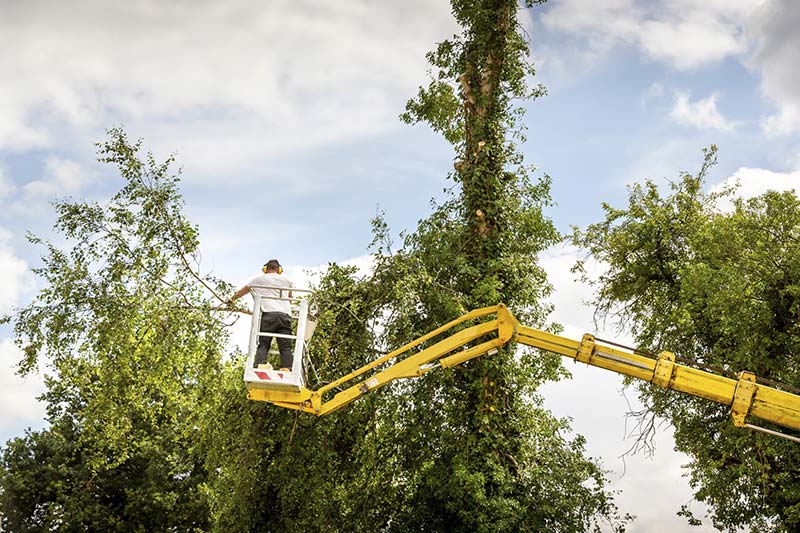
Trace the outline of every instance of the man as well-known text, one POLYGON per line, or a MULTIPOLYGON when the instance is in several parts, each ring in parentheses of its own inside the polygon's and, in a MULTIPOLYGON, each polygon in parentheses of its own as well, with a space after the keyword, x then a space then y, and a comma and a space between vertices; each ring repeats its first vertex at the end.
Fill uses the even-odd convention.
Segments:
MULTIPOLYGON (((292 298, 292 282, 282 276, 283 269, 277 259, 271 259, 262 268, 263 274, 255 277, 232 296, 231 301, 238 299, 252 290, 261 296, 261 311, 260 332, 292 335, 291 308, 290 303, 287 298, 292 298)), ((278 337, 277 342, 280 353, 280 370, 286 372, 291 371, 293 360, 291 339, 278 337)), ((260 365, 266 363, 267 356, 273 337, 269 336, 260 336, 254 362, 256 369, 260 365)))

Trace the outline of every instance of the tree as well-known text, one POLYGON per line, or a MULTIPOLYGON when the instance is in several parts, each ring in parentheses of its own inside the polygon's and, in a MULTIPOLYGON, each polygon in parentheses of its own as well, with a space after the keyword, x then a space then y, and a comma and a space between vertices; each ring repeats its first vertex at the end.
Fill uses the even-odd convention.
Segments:
MULTIPOLYGON (((512 99, 537 97, 545 92, 541 86, 529 90, 526 79, 534 73, 525 36, 518 23, 518 2, 494 0, 478 2, 453 1, 453 14, 464 29, 463 33, 441 43, 428 56, 436 77, 408 104, 403 119, 409 122, 425 121, 455 146, 456 158, 452 196, 405 238, 402 248, 391 254, 386 226, 377 220, 376 276, 383 285, 405 293, 385 306, 393 320, 386 328, 391 345, 418 335, 473 308, 504 302, 528 323, 542 325, 549 310, 540 301, 551 289, 534 257, 558 239, 557 231, 541 210, 549 204, 549 177, 533 184, 514 141, 525 140, 518 122, 522 111, 512 106, 512 99)), ((518 358, 513 347, 472 362, 464 369, 409 385, 412 392, 392 409, 395 425, 405 427, 397 464, 408 465, 409 506, 398 522, 418 520, 435 528, 458 530, 586 530, 597 517, 609 518, 619 528, 612 502, 603 489, 603 473, 582 455, 582 439, 568 442, 561 435, 569 426, 543 410, 535 393, 536 385, 564 374, 556 357, 528 355, 518 358), (586 506, 573 506, 564 495, 575 494, 586 506), (425 437, 422 443, 412 437, 417 432, 425 437)), ((526 2, 527 8, 542 2, 526 2)))
POLYGON ((116 165, 126 184, 106 205, 61 200, 54 205, 58 216, 55 229, 65 247, 31 236, 30 241, 46 248, 42 266, 34 270, 45 284, 32 303, 13 316, 16 339, 25 352, 19 369, 23 375, 46 363, 49 370, 45 395, 50 428, 10 441, 3 450, 0 505, 6 525, 15 531, 62 529, 71 530, 194 530, 208 527, 208 509, 203 487, 206 478, 203 456, 195 444, 198 438, 197 406, 216 376, 227 338, 224 317, 213 309, 219 294, 229 291, 225 283, 196 276, 197 229, 181 214, 182 201, 177 190, 178 176, 171 173, 172 157, 159 164, 150 156, 140 159, 141 143, 130 143, 121 129, 114 129, 98 148, 101 161, 116 165))
MULTIPOLYGON (((23 373, 46 359, 55 376, 48 384, 51 428, 11 443, 3 453, 2 509, 19 529, 183 529, 314 531, 586 531, 605 519, 617 531, 625 526, 606 490, 603 471, 584 454, 582 437, 566 438, 570 425, 543 410, 536 385, 565 374, 557 357, 506 350, 458 369, 395 385, 324 419, 247 401, 241 376, 242 354, 223 362, 226 309, 217 309, 233 287, 197 274, 198 231, 181 214, 177 182, 166 163, 139 159, 140 143, 131 144, 115 129, 100 149, 102 160, 116 164, 127 184, 107 205, 61 202, 57 228, 72 245, 65 251, 48 242, 44 267, 38 271, 48 285, 16 318, 16 334, 25 351, 23 373), (38 484, 25 485, 36 463, 38 484)), ((451 195, 392 251, 388 228, 380 217, 375 220, 374 271, 363 280, 347 269, 332 264, 318 286, 319 327, 309 352, 315 367, 307 379, 312 388, 372 361, 378 353, 405 343, 472 308, 504 301, 529 324, 543 325, 549 308, 539 300, 551 290, 534 257, 560 237, 542 210, 549 202, 549 177, 533 182, 513 141, 523 139, 512 99, 542 94, 542 89, 527 90, 528 46, 517 20, 517 2, 495 0, 467 3, 456 0, 452 11, 465 30, 429 54, 437 76, 407 107, 406 121, 426 121, 453 143, 458 156, 451 195)))
MULTIPOLYGON (((216 399, 217 430, 209 432, 212 505, 219 530, 448 531, 585 531, 605 519, 617 530, 625 527, 604 487, 603 471, 583 454, 583 438, 565 439, 569 424, 546 413, 534 391, 538 384, 565 374, 557 357, 531 353, 520 356, 510 349, 454 370, 428 374, 424 379, 395 384, 319 421, 268 406, 246 405, 235 377, 216 399)), ((551 289, 534 257, 560 237, 542 211, 549 202, 549 178, 532 182, 513 141, 523 139, 512 99, 541 95, 543 88, 527 89, 526 80, 534 72, 527 58, 528 46, 517 20, 517 1, 453 2, 453 13, 465 31, 440 45, 428 56, 437 77, 408 104, 403 120, 427 122, 453 144, 458 155, 451 193, 394 251, 390 230, 381 216, 374 221, 373 272, 364 279, 355 278, 352 272, 332 264, 316 292, 322 316, 309 353, 318 373, 308 376, 312 387, 328 382, 474 308, 504 302, 530 323, 543 324, 548 310, 540 301, 551 289)))
MULTIPOLYGON (((748 201, 736 200, 733 212, 721 212, 717 207, 719 200, 733 194, 733 189, 711 194, 703 191, 707 173, 716 161, 716 146, 705 152, 705 161, 696 177, 684 172, 664 195, 651 180, 631 187, 627 207, 620 209, 604 204, 605 220, 574 234, 574 243, 584 247, 591 257, 608 265, 608 270, 594 281, 597 291, 597 303, 600 318, 612 318, 633 331, 638 345, 654 352, 664 349, 733 377, 738 370, 751 370, 760 378, 800 387, 800 243, 800 200, 793 192, 770 192, 748 201)), ((674 428, 676 449, 690 455, 691 484, 698 500, 708 503, 714 527, 734 531, 747 526, 753 531, 796 531, 800 525, 800 448, 791 442, 733 427, 726 407, 645 384, 639 387, 644 403, 653 415, 667 419, 674 428)), ((680 513, 696 521, 685 507, 680 513)))
MULTIPOLYGON (((379 396, 366 398, 335 414, 319 419, 262 403, 248 401, 241 377, 244 358, 240 356, 225 367, 220 383, 204 407, 204 447, 207 451, 208 483, 214 531, 386 531, 404 501, 399 497, 396 465, 379 462, 375 432, 390 427, 375 405, 390 400, 379 396)), ((373 329, 368 326, 380 307, 376 302, 376 284, 354 278, 354 270, 331 264, 317 288, 316 298, 320 311, 310 357, 315 369, 307 376, 313 388, 328 380, 365 364, 375 357, 373 329)))

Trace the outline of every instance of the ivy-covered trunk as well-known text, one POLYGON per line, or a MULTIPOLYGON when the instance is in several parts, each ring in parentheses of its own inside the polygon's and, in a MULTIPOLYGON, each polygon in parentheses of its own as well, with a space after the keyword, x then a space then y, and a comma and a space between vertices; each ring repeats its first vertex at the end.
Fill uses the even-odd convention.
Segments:
MULTIPOLYGON (((512 107, 513 98, 534 98, 544 93, 542 86, 529 87, 527 81, 535 73, 528 57, 529 47, 518 22, 518 2, 506 0, 453 1, 453 12, 464 32, 440 43, 428 57, 435 70, 433 81, 408 103, 403 119, 408 122, 426 122, 453 144, 455 153, 452 196, 423 221, 391 258, 379 249, 377 273, 391 280, 399 263, 416 265, 413 283, 406 274, 402 286, 416 288, 414 306, 401 306, 396 315, 404 318, 393 326, 396 341, 418 335, 471 309, 505 303, 528 324, 543 325, 548 309, 542 300, 551 290, 537 261, 538 254, 558 240, 558 233, 541 209, 549 203, 549 177, 533 182, 514 141, 524 141, 520 109, 512 107)), ((534 391, 541 382, 560 376, 560 364, 553 357, 530 353, 518 357, 513 345, 496 354, 474 360, 449 374, 431 377, 418 385, 401 416, 408 433, 421 426, 427 429, 429 461, 405 459, 418 469, 410 474, 415 492, 412 498, 428 525, 459 531, 537 530, 585 531, 602 515, 618 528, 625 527, 604 489, 602 472, 582 455, 582 441, 567 442, 558 434, 569 427, 542 409, 534 391)))
MULTIPOLYGON (((504 261, 513 250, 513 222, 507 218, 516 214, 507 207, 506 196, 513 193, 517 175, 506 171, 508 155, 513 148, 506 145, 506 117, 509 105, 501 86, 505 74, 523 74, 505 71, 508 57, 509 71, 519 66, 511 45, 516 35, 517 1, 491 0, 461 11, 468 25, 467 38, 462 51, 463 73, 457 78, 463 105, 464 141, 454 178, 461 186, 461 200, 466 227, 464 247, 465 263, 471 266, 463 280, 465 303, 470 308, 489 306, 502 302, 512 305, 522 304, 521 299, 505 281, 514 275, 504 261)), ((467 391, 462 408, 472 437, 461 459, 467 466, 467 477, 483 479, 482 486, 477 485, 469 498, 479 505, 484 498, 489 507, 503 508, 502 499, 516 500, 511 480, 520 475, 518 462, 521 428, 517 427, 515 413, 525 408, 514 384, 516 366, 512 360, 515 349, 511 345, 494 356, 476 360, 463 376, 467 391)), ((549 241, 553 233, 540 235, 543 244, 549 241)), ((504 519, 501 512, 496 519, 504 519)))

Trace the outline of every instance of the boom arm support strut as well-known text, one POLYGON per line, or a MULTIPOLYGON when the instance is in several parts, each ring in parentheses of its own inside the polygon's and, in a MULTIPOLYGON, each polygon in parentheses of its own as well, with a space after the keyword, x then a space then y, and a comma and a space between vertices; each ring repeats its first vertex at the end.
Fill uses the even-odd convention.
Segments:
MULTIPOLYGON (((250 388, 248 398, 320 415, 328 414, 349 404, 362 396, 395 380, 418 377, 438 367, 450 368, 482 355, 494 353, 511 341, 562 355, 583 363, 649 382, 659 386, 730 406, 733 423, 737 426, 761 429, 746 422, 746 417, 753 416, 783 427, 800 430, 800 396, 758 383, 751 372, 741 372, 737 380, 676 363, 674 354, 664 351, 655 359, 602 343, 588 333, 579 341, 521 325, 503 304, 474 310, 335 381, 315 391, 303 388, 300 392, 282 392, 250 388), (325 400, 327 394, 350 382, 354 383, 325 400), (479 319, 487 319, 473 326, 464 324, 479 319), (440 340, 422 348, 423 344, 443 336, 440 340), (362 377, 372 371, 368 378, 362 377)), ((782 435, 799 442, 797 437, 782 435)))

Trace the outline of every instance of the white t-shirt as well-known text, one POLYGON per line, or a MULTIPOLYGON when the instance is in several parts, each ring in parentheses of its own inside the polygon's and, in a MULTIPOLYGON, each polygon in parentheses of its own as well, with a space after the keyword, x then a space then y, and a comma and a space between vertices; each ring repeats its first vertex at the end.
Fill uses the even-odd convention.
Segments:
POLYGON ((261 301, 261 308, 262 312, 282 312, 290 315, 291 307, 289 300, 289 291, 284 289, 290 289, 294 286, 287 277, 276 273, 268 273, 257 276, 250 281, 247 285, 252 291, 262 296, 261 301), (268 288, 259 288, 261 287, 270 287, 268 288))

